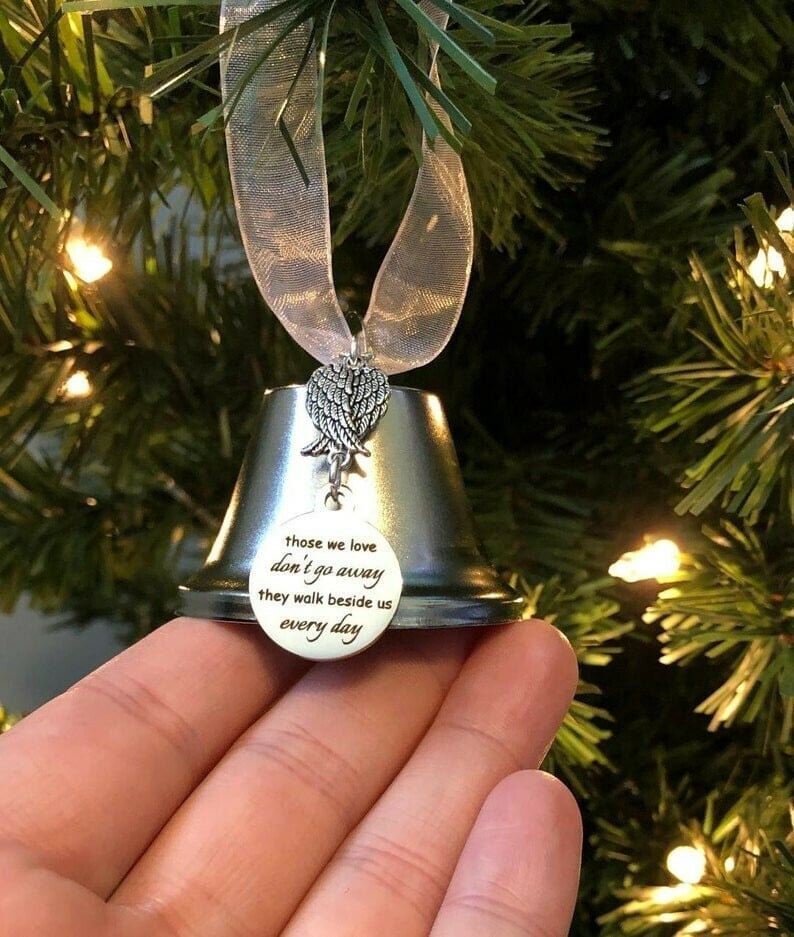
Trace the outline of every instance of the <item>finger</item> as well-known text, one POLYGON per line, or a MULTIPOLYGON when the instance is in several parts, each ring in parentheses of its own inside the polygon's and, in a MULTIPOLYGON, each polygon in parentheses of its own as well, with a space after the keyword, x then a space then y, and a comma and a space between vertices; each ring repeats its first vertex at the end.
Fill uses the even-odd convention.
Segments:
POLYGON ((458 937, 462 934, 487 934, 491 937, 565 937, 569 932, 578 884, 582 834, 579 810, 569 790, 555 778, 538 771, 522 771, 511 775, 501 782, 488 797, 469 836, 431 933, 430 937, 458 937))
POLYGON ((342 662, 315 666, 273 709, 247 732, 180 810, 112 898, 117 904, 138 909, 149 916, 148 935, 188 933, 193 937, 223 937, 277 934, 340 843, 401 767, 432 720, 463 660, 470 636, 458 633, 391 635, 366 655, 342 662))
POLYGON ((310 937, 322 932, 329 919, 335 921, 334 937, 424 937, 429 932, 470 829, 487 795, 502 778, 520 768, 538 765, 564 715, 576 685, 576 660, 568 644, 552 626, 535 621, 518 623, 493 631, 472 653, 425 739, 392 785, 341 848, 292 921, 284 937, 310 937))
POLYGON ((0 933, 17 937, 108 937, 141 937, 133 917, 114 914, 105 901, 84 886, 61 876, 35 862, 29 851, 17 844, 0 842, 0 879, 5 885, 0 891, 0 933))
POLYGON ((15 840, 29 849, 36 862, 105 896, 111 892, 169 817, 223 753, 300 672, 301 665, 262 639, 259 628, 180 618, 158 630, 25 719, 0 739, 0 775, 3 779, 3 798, 0 804, 0 838, 15 840))

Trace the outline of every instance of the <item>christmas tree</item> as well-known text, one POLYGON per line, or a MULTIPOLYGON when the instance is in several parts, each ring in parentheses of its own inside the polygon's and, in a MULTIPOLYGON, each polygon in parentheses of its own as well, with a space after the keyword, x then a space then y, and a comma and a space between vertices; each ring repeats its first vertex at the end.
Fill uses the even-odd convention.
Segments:
MULTIPOLYGON (((577 792, 588 837, 574 934, 794 933, 794 845, 790 810, 794 667, 794 209, 788 158, 794 147, 794 102, 786 86, 794 60, 794 14, 776 0, 471 2, 436 4, 452 17, 438 65, 449 126, 432 122, 418 56, 432 38, 414 0, 282 0, 294 28, 311 18, 324 53, 323 105, 338 288, 351 309, 364 309, 373 274, 406 206, 416 172, 420 132, 443 133, 463 154, 477 233, 476 265, 461 323, 443 356, 403 382, 443 393, 480 531, 493 561, 526 598, 526 613, 549 619, 569 637, 581 663, 581 690, 545 763, 577 792)), ((225 154, 217 61, 231 37, 219 34, 213 4, 143 0, 0 0, 0 185, 0 595, 7 611, 26 593, 36 607, 59 613, 76 627, 105 616, 131 641, 167 618, 176 604, 176 585, 217 533, 265 388, 306 380, 313 366, 269 313, 250 277, 237 232, 225 154)), ((13 720, 0 708, 0 730, 13 720)))

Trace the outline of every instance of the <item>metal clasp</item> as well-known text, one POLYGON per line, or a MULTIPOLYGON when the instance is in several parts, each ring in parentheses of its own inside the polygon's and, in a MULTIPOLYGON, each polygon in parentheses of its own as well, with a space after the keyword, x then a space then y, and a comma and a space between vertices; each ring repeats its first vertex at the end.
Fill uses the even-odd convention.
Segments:
POLYGON ((366 332, 363 320, 359 319, 360 328, 358 332, 351 337, 350 351, 345 360, 347 365, 351 367, 359 367, 371 361, 374 356, 370 351, 366 332))
POLYGON ((352 455, 349 451, 334 449, 328 452, 329 468, 329 495, 333 501, 337 506, 341 503, 339 493, 342 486, 342 473, 348 469, 352 461, 352 455))

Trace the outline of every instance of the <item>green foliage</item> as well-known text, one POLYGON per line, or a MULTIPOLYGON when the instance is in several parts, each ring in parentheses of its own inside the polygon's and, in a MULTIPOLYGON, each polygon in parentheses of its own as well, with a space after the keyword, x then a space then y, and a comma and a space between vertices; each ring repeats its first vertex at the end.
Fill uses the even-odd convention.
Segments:
POLYGON ((787 743, 791 736, 794 714, 794 542, 773 542, 767 557, 757 533, 740 529, 725 520, 720 531, 703 529, 708 538, 705 549, 685 565, 675 586, 662 591, 645 616, 645 621, 662 625, 663 664, 688 663, 700 655, 721 663, 724 682, 697 707, 697 711, 711 716, 710 729, 731 725, 736 721, 759 722, 763 741, 787 743))
POLYGON ((12 608, 23 589, 31 591, 34 605, 47 610, 69 610, 78 621, 106 615, 140 633, 174 609, 179 562, 185 542, 194 551, 216 533, 265 387, 262 356, 250 341, 257 334, 268 349, 267 375, 287 384, 304 362, 273 318, 262 318, 252 284, 223 284, 187 256, 186 247, 167 242, 142 277, 120 266, 99 289, 80 290, 83 335, 10 350, 0 358, 4 392, 18 409, 2 423, 3 485, 0 491, 0 570, 5 608, 12 608), (80 370, 91 376, 92 392, 87 398, 70 398, 63 379, 80 370), (232 369, 245 376, 244 380, 228 381, 232 369), (184 304, 185 295, 196 297, 195 305, 184 304), (37 401, 50 401, 42 413, 37 401))
MULTIPOLYGON (((556 221, 549 207, 549 192, 575 185, 595 162, 601 132, 589 122, 594 97, 588 84, 590 56, 579 46, 568 41, 569 27, 532 22, 540 17, 542 4, 530 3, 506 25, 487 19, 495 40, 489 44, 474 36, 460 35, 460 42, 499 82, 492 97, 480 85, 460 78, 442 58, 440 69, 442 86, 449 90, 472 125, 462 149, 477 230, 495 246, 514 253, 520 242, 521 223, 527 220, 544 231, 556 232, 556 221)), ((332 198, 336 216, 335 237, 339 243, 354 232, 379 244, 391 239, 414 183, 417 149, 406 101, 395 95, 386 64, 375 59, 362 62, 362 45, 332 32, 326 80, 326 142, 332 198), (356 108, 342 92, 351 74, 360 76, 356 88, 363 96, 356 108), (382 208, 372 213, 373 202, 382 208)), ((472 5, 482 14, 494 12, 500 4, 484 0, 472 5)))
POLYGON ((0 734, 1 734, 9 729, 18 721, 19 717, 17 714, 9 713, 0 703, 0 734))
MULTIPOLYGON (((702 312, 702 323, 696 323, 695 336, 713 357, 692 361, 690 352, 676 363, 652 370, 653 383, 665 382, 662 390, 640 397, 653 413, 644 421, 645 428, 660 435, 664 442, 680 441, 707 451, 683 471, 684 486, 692 490, 677 505, 677 511, 700 514, 719 497, 726 510, 754 521, 775 495, 775 505, 786 520, 794 520, 794 462, 790 443, 794 429, 794 384, 791 380, 791 363, 794 359, 794 326, 791 315, 791 299, 781 280, 772 291, 760 289, 746 273, 746 269, 726 253, 727 272, 720 287, 698 257, 692 260, 694 298, 702 312)), ((790 258, 791 254, 777 233, 777 240, 790 258)), ((754 216, 758 209, 753 200, 747 200, 754 216)), ((647 378, 641 379, 640 386, 647 389, 647 378)))
POLYGON ((148 124, 143 102, 132 90, 142 80, 147 49, 165 43, 169 25, 144 16, 115 15, 94 28, 92 19, 70 13, 50 22, 47 5, 7 0, 0 22, 6 57, 2 64, 5 85, 0 140, 19 168, 43 183, 48 196, 64 214, 58 220, 38 209, 27 189, 11 180, 0 207, 0 231, 5 247, 0 265, 0 322, 5 333, 3 348, 23 334, 29 343, 69 338, 92 332, 94 320, 85 308, 85 293, 62 272, 69 266, 61 251, 69 233, 83 231, 117 258, 136 252, 148 261, 153 257, 169 204, 175 204, 204 233, 221 241, 228 233, 228 182, 221 164, 221 140, 191 138, 191 105, 206 92, 195 89, 186 109, 172 107, 159 114, 156 129, 148 124))
POLYGON ((515 571, 510 582, 525 598, 524 616, 542 618, 554 624, 570 640, 584 673, 574 702, 547 758, 546 767, 562 775, 582 797, 587 797, 587 770, 611 765, 601 746, 612 733, 605 725, 612 719, 607 711, 589 700, 599 694, 598 686, 588 680, 590 667, 604 667, 621 651, 620 640, 634 626, 621 618, 621 606, 606 592, 612 581, 592 574, 605 564, 606 544, 592 533, 594 505, 576 491, 584 486, 585 473, 567 467, 561 459, 526 460, 506 451, 479 425, 472 422, 473 437, 468 443, 467 480, 479 527, 490 554, 499 565, 515 571))
POLYGON ((620 606, 613 600, 599 593, 605 582, 592 582, 581 576, 579 582, 563 584, 558 576, 531 588, 525 580, 519 579, 515 583, 527 596, 525 615, 545 619, 560 629, 570 641, 576 652, 583 675, 577 690, 577 696, 567 714, 545 762, 545 768, 563 777, 582 799, 589 796, 589 769, 600 767, 615 769, 603 750, 603 743, 610 738, 613 731, 605 726, 613 720, 608 710, 591 702, 601 694, 597 684, 587 680, 591 667, 603 667, 610 663, 614 655, 621 652, 620 639, 634 628, 632 623, 619 620, 620 606))
MULTIPOLYGON (((677 506, 678 512, 700 514, 718 499, 725 510, 755 522, 770 502, 784 524, 794 520, 794 478, 791 443, 794 432, 792 366, 794 359, 794 321, 791 314, 792 300, 787 281, 766 270, 763 276, 751 268, 771 250, 776 251, 789 276, 794 270, 793 242, 778 229, 761 193, 745 199, 744 208, 761 252, 757 257, 746 247, 744 233, 736 231, 735 256, 726 250, 722 252, 722 269, 716 278, 699 255, 691 258, 691 294, 687 325, 709 357, 701 358, 691 346, 675 360, 637 378, 636 386, 646 413, 642 426, 667 442, 676 441, 693 461, 681 473, 682 486, 690 490, 677 506)), ((783 88, 785 103, 774 108, 791 145, 794 134, 789 114, 794 112, 794 102, 783 88)), ((791 199, 794 193, 783 162, 771 152, 767 154, 779 182, 791 199)))
MULTIPOLYGON (((231 32, 219 36, 205 16, 189 8, 161 17, 138 3, 102 5, 73 3, 49 16, 49 7, 29 0, 4 0, 9 21, 2 35, 7 44, 5 114, 6 166, 24 193, 8 220, 22 212, 30 193, 69 214, 81 205, 101 236, 114 222, 112 195, 138 194, 149 203, 180 182, 204 194, 204 209, 216 208, 203 167, 222 161, 217 133, 198 141, 189 133, 220 125, 222 113, 216 102, 201 116, 214 94, 202 80, 231 39, 231 32), (141 156, 137 139, 141 135, 159 145, 166 135, 176 152, 151 152, 132 188, 128 164, 141 156), (176 109, 184 123, 169 133, 163 120, 176 109), (153 97, 158 101, 156 132, 142 131, 150 122, 153 97), (83 186, 74 165, 95 173, 83 186), (82 132, 65 134, 64 116, 82 132), (34 180, 49 177, 52 181, 43 191, 34 180), (34 162, 28 147, 38 138, 34 162)), ((475 214, 482 228, 498 246, 517 246, 516 221, 525 216, 547 227, 542 187, 571 185, 593 161, 598 132, 590 126, 585 111, 592 101, 584 82, 589 55, 566 42, 570 27, 535 22, 543 6, 533 2, 507 25, 488 17, 500 4, 478 0, 473 18, 460 6, 441 50, 458 72, 442 67, 445 84, 460 103, 439 102, 455 116, 456 131, 473 129, 467 156, 475 214), (522 174, 504 173, 505 160, 522 174)), ((392 235, 415 174, 418 137, 409 111, 416 110, 426 133, 448 132, 417 86, 422 48, 417 49, 417 25, 426 42, 430 23, 410 0, 401 15, 387 4, 385 19, 374 0, 363 14, 358 4, 308 0, 285 0, 266 18, 291 15, 296 26, 313 16, 328 23, 325 104, 333 202, 342 209, 337 227, 340 239, 352 231, 384 239, 392 235), (389 210, 376 235, 362 206, 385 197, 389 210)), ((27 243, 40 240, 41 224, 29 219, 35 234, 27 243)), ((146 236, 147 221, 140 217, 138 234, 146 236)), ((125 205, 126 220, 135 217, 125 205)))
POLYGON ((605 935, 685 935, 697 933, 759 935, 773 933, 789 934, 794 926, 794 854, 791 849, 792 829, 789 808, 793 788, 778 775, 769 783, 751 785, 721 813, 716 799, 709 804, 702 823, 692 822, 681 826, 675 844, 690 845, 702 852, 706 860, 706 870, 702 881, 693 885, 682 883, 635 887, 622 890, 623 905, 599 918, 605 935))

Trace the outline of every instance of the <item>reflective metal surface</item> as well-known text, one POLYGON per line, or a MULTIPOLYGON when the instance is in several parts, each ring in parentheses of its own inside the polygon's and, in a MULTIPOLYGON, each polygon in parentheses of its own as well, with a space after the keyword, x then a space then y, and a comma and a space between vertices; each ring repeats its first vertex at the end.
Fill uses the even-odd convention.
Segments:
MULTIPOLYGON (((493 624, 513 620, 520 612, 522 599, 501 580, 479 550, 454 448, 439 398, 417 390, 394 387, 388 411, 367 441, 371 457, 358 456, 345 482, 351 490, 355 512, 386 536, 400 562, 405 587, 391 628, 422 628, 493 624)), ((255 621, 248 596, 248 579, 252 561, 262 540, 272 528, 297 515, 314 510, 318 491, 328 484, 328 460, 304 456, 299 452, 316 433, 305 408, 305 386, 293 386, 267 391, 257 431, 251 441, 224 522, 203 569, 180 588, 182 614, 213 619, 255 621)))

